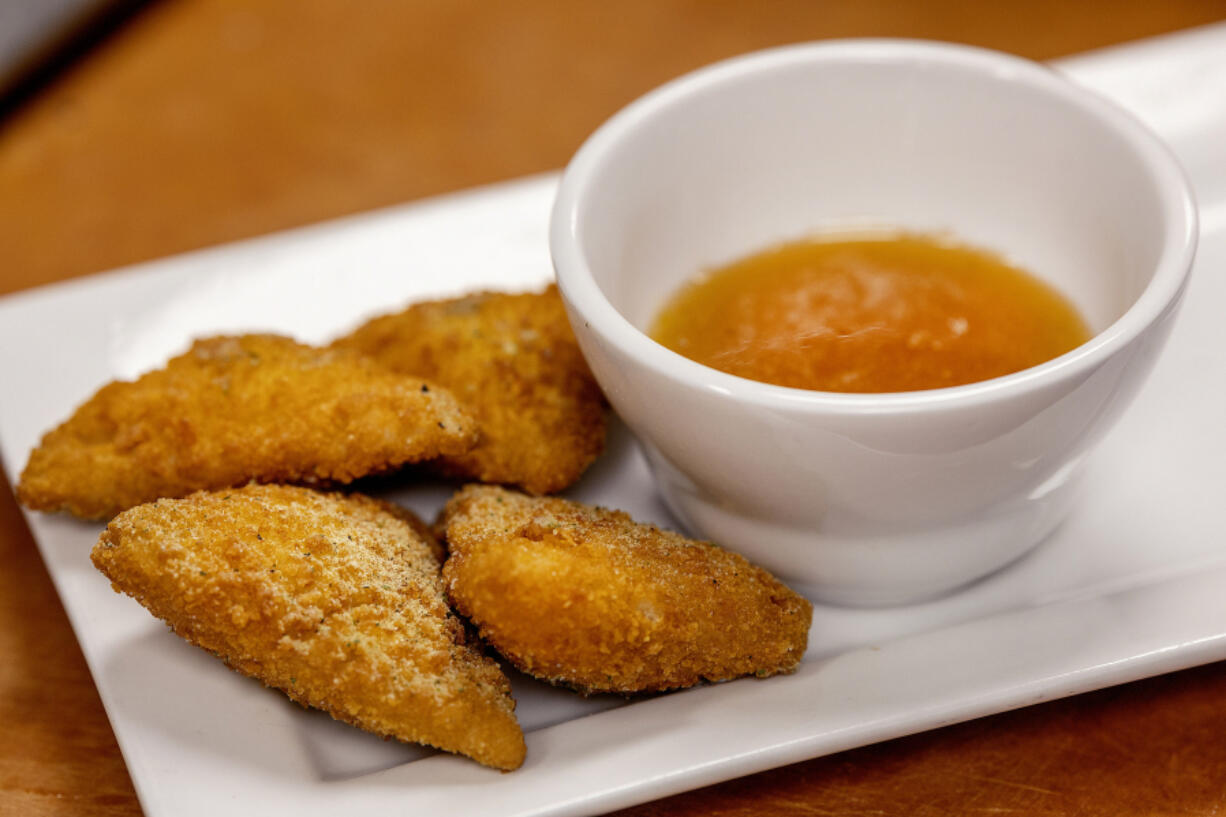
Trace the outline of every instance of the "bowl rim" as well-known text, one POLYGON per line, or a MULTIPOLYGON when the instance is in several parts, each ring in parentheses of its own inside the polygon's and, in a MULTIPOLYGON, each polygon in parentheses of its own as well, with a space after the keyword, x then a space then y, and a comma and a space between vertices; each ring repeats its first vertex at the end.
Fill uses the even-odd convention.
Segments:
POLYGON ((714 392, 761 406, 863 413, 923 412, 1004 400, 1068 379, 1082 377, 1125 347, 1177 304, 1188 280, 1197 245, 1197 213, 1187 176, 1167 145, 1133 114, 1044 65, 1024 58, 973 46, 922 40, 872 38, 818 41, 771 48, 725 59, 681 76, 643 95, 612 116, 583 143, 563 172, 551 213, 549 231, 550 250, 558 285, 565 300, 584 322, 605 340, 656 373, 698 389, 714 392), (817 391, 764 383, 716 370, 664 347, 634 326, 610 303, 596 282, 580 244, 579 216, 596 174, 624 137, 679 101, 749 75, 798 65, 829 63, 893 62, 937 64, 981 72, 1006 82, 1020 82, 1058 96, 1091 115, 1122 137, 1153 181, 1165 217, 1164 242, 1152 276, 1142 293, 1120 317, 1081 345, 1053 359, 1015 373, 958 386, 903 392, 851 393, 817 391))

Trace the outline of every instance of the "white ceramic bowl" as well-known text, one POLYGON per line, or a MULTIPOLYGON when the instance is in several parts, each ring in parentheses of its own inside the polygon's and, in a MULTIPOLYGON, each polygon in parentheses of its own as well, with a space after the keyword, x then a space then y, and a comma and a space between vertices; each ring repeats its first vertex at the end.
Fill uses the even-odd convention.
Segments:
POLYGON ((695 532, 741 552, 825 600, 856 604, 897 603, 937 595, 998 569, 1042 540, 1069 510, 1082 460, 1137 391, 1169 331, 1194 257, 1196 214, 1185 178, 1166 148, 1131 116, 1037 63, 974 48, 912 41, 865 40, 818 43, 771 50, 715 64, 661 87, 618 113, 585 143, 563 175, 552 218, 551 249, 561 291, 584 353, 615 409, 641 440, 668 506, 695 532), (950 235, 960 242, 995 251, 1056 286, 1079 307, 1096 336, 1060 358, 1012 375, 963 386, 910 393, 837 394, 772 386, 708 369, 655 343, 643 331, 670 294, 702 271, 780 242, 827 230, 872 226, 950 235))

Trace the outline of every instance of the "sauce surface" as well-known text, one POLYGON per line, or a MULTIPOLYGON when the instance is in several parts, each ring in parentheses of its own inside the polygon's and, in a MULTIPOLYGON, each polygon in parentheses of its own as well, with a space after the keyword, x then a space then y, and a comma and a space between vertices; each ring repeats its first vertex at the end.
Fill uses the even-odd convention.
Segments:
POLYGON ((1053 288, 985 251, 949 244, 923 235, 903 234, 850 240, 809 240, 782 245, 714 270, 682 288, 658 315, 649 333, 657 342, 699 363, 749 379, 796 388, 840 392, 901 392, 961 385, 1012 373, 1057 357, 1090 339, 1088 328, 1076 309, 1053 288))

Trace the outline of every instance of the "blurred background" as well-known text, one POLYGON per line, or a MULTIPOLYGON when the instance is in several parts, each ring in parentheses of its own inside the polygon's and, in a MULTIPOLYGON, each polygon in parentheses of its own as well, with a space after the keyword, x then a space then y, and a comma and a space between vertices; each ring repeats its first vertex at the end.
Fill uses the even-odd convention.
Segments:
MULTIPOLYGON (((641 0, 561 3, 548 0, 366 0, 358 4, 327 0, 76 0, 77 18, 68 13, 66 27, 93 16, 103 18, 48 64, 10 83, 0 110, 0 246, 8 261, 0 275, 0 292, 441 192, 562 167, 587 134, 619 107, 666 79, 720 58, 766 46, 828 37, 899 36, 956 40, 1045 59, 1226 18, 1224 0, 971 2, 967 0, 821 2, 817 0, 641 0)), ((42 10, 41 17, 74 0, 3 0, 0 30, 14 32, 22 3, 42 10)), ((28 55, 47 56, 31 44, 28 55)))

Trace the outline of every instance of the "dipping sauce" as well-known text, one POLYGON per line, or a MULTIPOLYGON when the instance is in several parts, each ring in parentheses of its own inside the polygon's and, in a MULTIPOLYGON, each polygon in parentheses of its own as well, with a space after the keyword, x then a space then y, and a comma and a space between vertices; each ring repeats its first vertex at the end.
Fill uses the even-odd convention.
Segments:
POLYGON ((987 252, 912 233, 850 240, 814 240, 785 244, 709 272, 677 293, 658 315, 649 335, 659 343, 691 359, 724 372, 767 383, 812 390, 869 393, 912 391, 967 384, 1015 372, 1057 357, 1090 339, 1089 329, 1075 308, 1049 285, 987 252))

